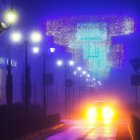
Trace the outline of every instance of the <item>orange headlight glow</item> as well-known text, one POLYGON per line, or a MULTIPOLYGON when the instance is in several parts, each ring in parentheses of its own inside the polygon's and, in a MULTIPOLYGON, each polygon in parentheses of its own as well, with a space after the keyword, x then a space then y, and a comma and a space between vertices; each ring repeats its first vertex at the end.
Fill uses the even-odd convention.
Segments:
POLYGON ((104 119, 111 119, 113 117, 114 113, 112 109, 113 108, 108 107, 104 107, 102 113, 104 119))
POLYGON ((89 108, 87 112, 87 116, 89 123, 92 123, 90 124, 94 123, 95 119, 97 115, 96 109, 94 108, 89 108))

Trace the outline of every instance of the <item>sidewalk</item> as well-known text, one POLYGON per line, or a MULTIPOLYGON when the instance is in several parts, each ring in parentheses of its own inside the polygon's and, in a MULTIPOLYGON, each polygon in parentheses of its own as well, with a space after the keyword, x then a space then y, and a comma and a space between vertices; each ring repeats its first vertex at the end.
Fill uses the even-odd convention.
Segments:
POLYGON ((64 123, 59 123, 61 124, 58 124, 49 128, 44 129, 33 133, 27 136, 17 139, 18 140, 34 140, 41 136, 45 135, 46 136, 50 135, 58 131, 59 130, 63 129, 65 125, 64 123))

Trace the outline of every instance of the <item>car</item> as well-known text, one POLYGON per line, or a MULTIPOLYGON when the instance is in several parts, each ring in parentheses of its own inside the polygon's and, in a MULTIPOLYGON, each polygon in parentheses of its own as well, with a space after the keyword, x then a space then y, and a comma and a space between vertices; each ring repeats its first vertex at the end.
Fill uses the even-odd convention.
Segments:
POLYGON ((105 101, 97 101, 93 103, 87 110, 87 116, 89 123, 94 124, 92 123, 99 122, 103 122, 105 124, 109 124, 112 120, 114 116, 114 112, 115 113, 113 109, 113 106, 107 102, 105 101))

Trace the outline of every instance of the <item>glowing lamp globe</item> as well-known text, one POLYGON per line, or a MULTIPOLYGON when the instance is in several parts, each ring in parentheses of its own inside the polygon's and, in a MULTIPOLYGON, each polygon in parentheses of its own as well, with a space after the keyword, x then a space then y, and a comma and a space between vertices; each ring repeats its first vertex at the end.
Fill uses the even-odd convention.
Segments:
POLYGON ((84 76, 86 73, 86 71, 85 71, 82 72, 84 76))
POLYGON ((81 71, 82 69, 79 65, 77 68, 78 71, 81 71))
POLYGON ((12 9, 7 10, 4 14, 4 20, 6 23, 12 25, 10 24, 15 24, 16 23, 18 19, 18 15, 16 11, 12 9))
POLYGON ((69 63, 70 66, 73 66, 74 65, 74 61, 70 60, 69 63))
POLYGON ((37 47, 33 47, 32 52, 33 50, 34 55, 35 54, 39 53, 39 48, 37 47))
POLYGON ((21 41, 22 37, 21 33, 19 32, 13 32, 12 34, 11 32, 10 38, 12 42, 19 43, 21 41))
POLYGON ((33 43, 37 43, 41 42, 42 38, 42 36, 40 32, 36 31, 35 31, 31 33, 30 38, 32 42, 33 43))
POLYGON ((55 52, 55 48, 50 48, 50 52, 53 53, 55 52))
POLYGON ((58 60, 57 63, 58 66, 62 66, 63 64, 62 60, 58 60))

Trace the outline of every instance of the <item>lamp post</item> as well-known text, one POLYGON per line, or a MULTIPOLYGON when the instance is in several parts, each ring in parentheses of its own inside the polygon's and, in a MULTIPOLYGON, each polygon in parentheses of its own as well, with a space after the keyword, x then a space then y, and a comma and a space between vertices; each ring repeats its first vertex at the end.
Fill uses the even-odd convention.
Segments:
POLYGON ((77 73, 75 70, 73 73, 73 109, 75 106, 75 76, 77 73))
POLYGON ((60 66, 64 65, 64 82, 65 80, 64 84, 65 96, 65 102, 64 100, 65 104, 65 115, 69 114, 68 113, 68 104, 69 106, 68 101, 68 94, 69 94, 71 93, 67 93, 67 86, 68 88, 70 83, 68 82, 70 82, 67 78, 67 65, 72 66, 74 65, 74 61, 72 60, 67 61, 63 62, 62 60, 57 60, 57 65, 60 66), (67 64, 67 62, 68 62, 68 63, 67 64))
MULTIPOLYGON (((15 24, 17 20, 17 15, 16 11, 12 10, 14 9, 11 9, 7 10, 5 13, 4 11, 3 17, 3 21, 0 21, 0 33, 1 33, 6 30, 8 30, 11 26, 15 24)), ((13 80, 11 72, 11 60, 9 57, 7 66, 7 70, 8 74, 7 72, 6 87, 6 93, 7 105, 12 105, 13 101, 12 102, 13 96, 13 80)))
POLYGON ((7 30, 18 21, 18 16, 17 12, 13 9, 9 9, 5 11, 3 15, 3 21, 0 22, 0 33, 1 33, 6 30, 7 30))
MULTIPOLYGON (((46 98, 49 96, 46 97, 46 84, 49 84, 47 83, 46 78, 46 57, 47 55, 45 51, 43 54, 43 104, 44 114, 45 118, 46 116, 48 112, 47 113, 47 108, 46 107, 48 102, 46 98)), ((55 47, 54 49, 53 47, 49 49, 49 50, 52 55, 55 51, 55 47)), ((48 94, 48 85, 47 86, 47 96, 48 94)))
MULTIPOLYGON (((32 92, 30 90, 31 87, 30 86, 30 67, 28 63, 28 49, 29 43, 28 38, 24 41, 23 45, 25 48, 25 98, 24 103, 25 101, 25 106, 28 112, 28 110, 30 99, 30 94, 32 94, 28 92, 32 92)), ((41 41, 42 37, 40 33, 36 31, 35 31, 30 34, 30 38, 29 38, 32 43, 35 44, 39 43, 41 41)), ((22 39, 22 34, 20 32, 16 31, 17 32, 12 32, 10 35, 11 42, 12 41, 15 43, 20 43, 22 39)), ((35 53, 39 52, 37 50, 39 49, 34 49, 35 53)))
POLYGON ((46 75, 46 56, 44 51, 43 56, 43 107, 44 113, 44 117, 46 117, 46 77, 45 79, 46 75))
MULTIPOLYGON (((81 81, 80 82, 81 74, 79 72, 78 78, 79 90, 79 103, 80 105, 81 95, 81 90, 80 87, 81 89, 80 85, 81 81)), ((81 72, 82 71, 82 67, 78 66, 77 69, 77 71, 81 72)))
POLYGON ((78 88, 79 93, 78 95, 79 103, 80 106, 81 102, 81 89, 82 85, 81 84, 81 80, 84 75, 85 78, 89 78, 90 77, 90 73, 89 75, 86 70, 82 70, 84 69, 80 66, 78 66, 76 71, 74 71, 74 75, 77 75, 78 77, 78 84, 79 90, 78 88))

